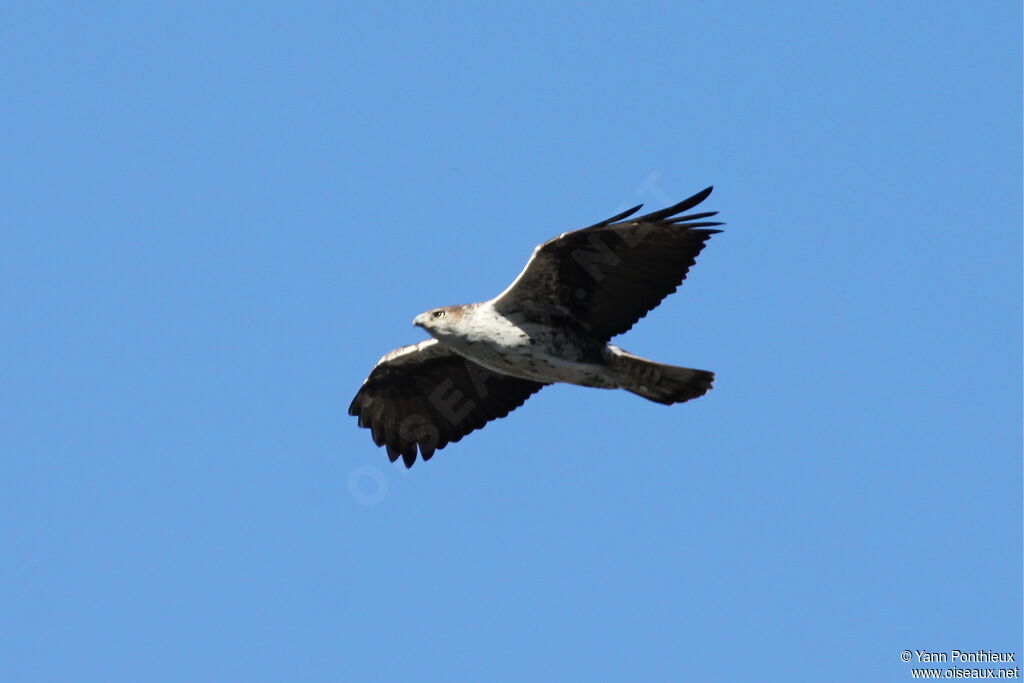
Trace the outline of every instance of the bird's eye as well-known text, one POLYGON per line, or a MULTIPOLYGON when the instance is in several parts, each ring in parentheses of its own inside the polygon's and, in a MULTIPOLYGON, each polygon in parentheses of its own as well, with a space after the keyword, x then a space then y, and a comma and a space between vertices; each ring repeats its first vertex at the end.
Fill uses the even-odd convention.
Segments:
POLYGON ((433 318, 437 319, 438 318, 444 317, 446 311, 442 310, 435 310, 432 314, 433 318))

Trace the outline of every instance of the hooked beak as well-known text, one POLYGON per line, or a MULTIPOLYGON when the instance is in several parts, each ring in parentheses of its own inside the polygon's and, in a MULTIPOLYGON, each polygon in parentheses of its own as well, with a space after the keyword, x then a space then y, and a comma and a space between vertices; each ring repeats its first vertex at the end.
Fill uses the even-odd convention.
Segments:
POLYGON ((425 328, 425 324, 424 314, 419 314, 421 315, 416 316, 412 322, 413 326, 422 327, 420 328, 425 328))

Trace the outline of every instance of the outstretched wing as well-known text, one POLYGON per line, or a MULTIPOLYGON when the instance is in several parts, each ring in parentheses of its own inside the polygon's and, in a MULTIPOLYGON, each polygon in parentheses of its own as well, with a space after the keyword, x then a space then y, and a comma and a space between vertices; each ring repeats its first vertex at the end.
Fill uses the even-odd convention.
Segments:
POLYGON ((640 205, 587 228, 563 234, 538 246, 524 269, 512 284, 493 301, 495 308, 504 315, 517 314, 529 320, 548 324, 557 319, 568 320, 603 342, 628 330, 681 284, 708 239, 720 230, 708 229, 723 223, 701 221, 718 213, 712 212, 678 215, 701 203, 713 190, 708 188, 671 207, 629 220, 640 205))
POLYGON ((542 388, 544 384, 496 373, 454 353, 433 339, 392 350, 377 363, 351 403, 348 413, 359 418, 359 426, 369 428, 377 446, 385 446, 392 463, 401 456, 406 466, 411 467, 416 459, 418 448, 424 460, 429 460, 435 451, 496 419, 505 416, 542 388))

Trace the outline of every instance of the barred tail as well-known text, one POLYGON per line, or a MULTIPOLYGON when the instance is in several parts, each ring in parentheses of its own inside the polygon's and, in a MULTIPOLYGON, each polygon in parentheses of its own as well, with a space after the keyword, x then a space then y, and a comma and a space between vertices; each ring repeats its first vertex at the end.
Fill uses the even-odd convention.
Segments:
POLYGON ((633 355, 614 346, 609 346, 610 353, 606 360, 607 366, 622 388, 652 401, 666 405, 679 403, 702 396, 711 389, 715 374, 707 371, 661 364, 633 355))

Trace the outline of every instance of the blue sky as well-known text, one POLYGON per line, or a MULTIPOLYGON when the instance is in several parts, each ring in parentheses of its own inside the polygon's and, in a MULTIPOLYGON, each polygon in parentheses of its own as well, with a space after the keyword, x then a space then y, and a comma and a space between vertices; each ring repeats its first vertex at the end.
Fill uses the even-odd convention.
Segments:
POLYGON ((8 4, 1 20, 0 309, 4 322, 0 408, 0 677, 7 681, 554 680, 909 681, 902 649, 1022 651, 1021 216, 1021 9, 1017 2, 493 4, 56 3, 8 4), (616 343, 647 358, 716 371, 716 388, 704 399, 667 409, 626 393, 557 386, 409 472, 389 462, 344 410, 374 361, 389 349, 424 338, 411 317, 432 306, 485 300, 506 287, 537 243, 641 201, 656 209, 711 184, 717 189, 706 204, 727 220, 680 291, 616 343))

